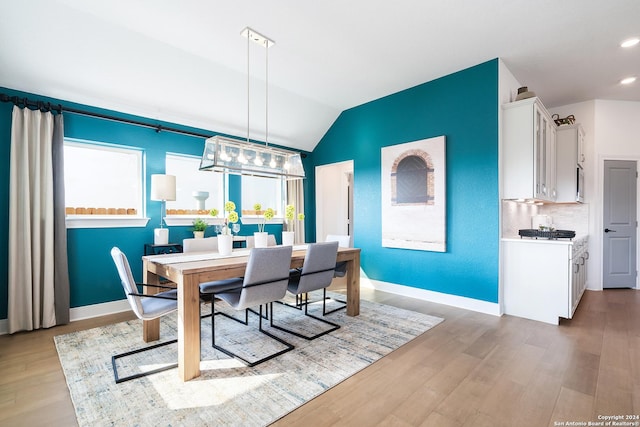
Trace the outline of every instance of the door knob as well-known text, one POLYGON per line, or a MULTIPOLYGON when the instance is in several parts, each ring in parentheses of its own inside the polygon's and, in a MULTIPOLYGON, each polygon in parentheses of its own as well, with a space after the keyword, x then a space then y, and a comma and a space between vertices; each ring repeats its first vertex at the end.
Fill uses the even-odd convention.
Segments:
POLYGON ((612 229, 605 228, 604 231, 606 233, 612 232, 616 232, 616 230, 612 230, 612 229))

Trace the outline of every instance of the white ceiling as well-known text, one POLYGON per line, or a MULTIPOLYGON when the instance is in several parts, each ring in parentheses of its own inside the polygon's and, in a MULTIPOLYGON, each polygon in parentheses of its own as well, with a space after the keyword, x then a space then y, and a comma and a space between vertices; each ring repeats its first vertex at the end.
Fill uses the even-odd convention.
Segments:
POLYGON ((269 142, 311 151, 341 111, 500 56, 519 81, 537 93, 549 108, 592 99, 640 100, 640 80, 624 88, 617 82, 628 75, 640 76, 640 45, 626 51, 618 46, 623 39, 640 35, 640 0, 468 0, 446 1, 424 0, 329 0, 315 1, 293 0, 260 1, 238 0, 32 0, 26 1, 0 0, 2 23, 0 27, 0 86, 245 137, 247 129, 247 57, 251 60, 250 111, 250 138, 265 140, 265 49, 253 44, 247 54, 247 40, 239 35, 247 25, 277 42, 269 51, 269 142))

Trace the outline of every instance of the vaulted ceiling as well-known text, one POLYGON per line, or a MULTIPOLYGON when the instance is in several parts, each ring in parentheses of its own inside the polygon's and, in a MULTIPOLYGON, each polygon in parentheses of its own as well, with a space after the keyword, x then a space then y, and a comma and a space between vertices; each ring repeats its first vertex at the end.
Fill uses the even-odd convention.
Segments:
POLYGON ((238 0, 120 0, 100 1, 74 0, 1 0, 2 22, 0 26, 0 86, 245 137, 248 116, 250 137, 264 141, 267 121, 269 142, 311 151, 341 111, 500 56, 519 81, 537 93, 549 108, 592 99, 640 100, 640 80, 624 87, 618 83, 623 77, 640 75, 640 45, 627 50, 618 46, 623 39, 640 36, 640 0, 463 0, 453 1, 417 0, 330 0, 314 1, 292 0, 260 1, 238 0), (266 50, 239 35, 247 26, 276 41, 268 51, 268 67, 266 50), (268 92, 268 119, 264 111, 268 92))

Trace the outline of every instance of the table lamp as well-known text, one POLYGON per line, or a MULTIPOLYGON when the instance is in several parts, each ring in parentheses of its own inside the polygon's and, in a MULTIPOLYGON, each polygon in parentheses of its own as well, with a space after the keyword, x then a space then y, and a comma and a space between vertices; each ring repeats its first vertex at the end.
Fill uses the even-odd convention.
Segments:
POLYGON ((154 244, 168 244, 169 236, 169 230, 163 227, 163 221, 165 210, 165 205, 166 201, 176 201, 176 177, 172 175, 154 174, 151 177, 151 195, 150 199, 153 201, 161 201, 160 228, 154 229, 154 244))

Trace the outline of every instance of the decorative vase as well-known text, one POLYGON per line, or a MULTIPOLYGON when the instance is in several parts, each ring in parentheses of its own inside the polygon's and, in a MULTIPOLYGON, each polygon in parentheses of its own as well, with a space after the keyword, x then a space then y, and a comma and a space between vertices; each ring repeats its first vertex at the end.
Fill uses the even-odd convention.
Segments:
POLYGON ((227 256, 232 253, 233 243, 233 236, 230 234, 220 234, 217 239, 218 251, 220 255, 227 256))
POLYGON ((204 238, 205 231, 194 231, 193 234, 194 234, 194 238, 204 238))
POLYGON ((254 232, 254 246, 257 248, 264 248, 268 246, 268 233, 266 232, 254 232))
POLYGON ((295 232, 291 231, 283 231, 282 234, 282 245, 285 246, 293 246, 294 244, 295 236, 295 232))

